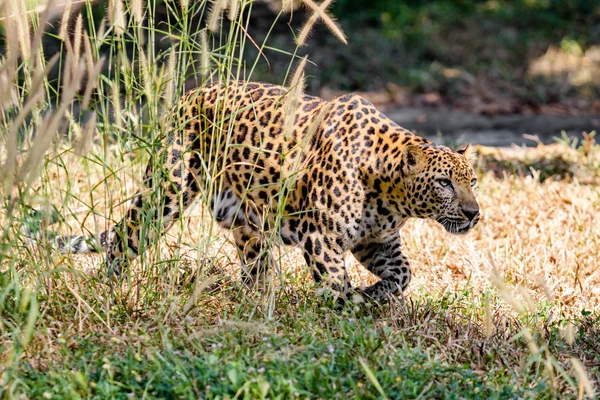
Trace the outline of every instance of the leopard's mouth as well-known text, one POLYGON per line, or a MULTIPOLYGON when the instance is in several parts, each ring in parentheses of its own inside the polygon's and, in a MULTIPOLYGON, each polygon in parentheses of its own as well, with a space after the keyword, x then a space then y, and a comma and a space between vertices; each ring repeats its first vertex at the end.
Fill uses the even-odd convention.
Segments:
POLYGON ((476 225, 480 218, 475 218, 474 220, 462 219, 457 219, 443 216, 436 218, 436 221, 442 225, 448 233, 459 235, 465 234, 472 228, 476 225))

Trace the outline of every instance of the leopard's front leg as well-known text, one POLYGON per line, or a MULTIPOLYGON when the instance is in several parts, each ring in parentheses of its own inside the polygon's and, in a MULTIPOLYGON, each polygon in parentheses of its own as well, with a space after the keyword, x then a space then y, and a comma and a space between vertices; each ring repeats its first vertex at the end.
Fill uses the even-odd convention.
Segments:
POLYGON ((353 253, 357 260, 370 271, 382 279, 380 281, 368 287, 364 291, 365 295, 377 301, 385 300, 390 295, 397 295, 407 287, 411 278, 411 272, 409 263, 407 258, 402 252, 400 235, 397 231, 388 236, 380 239, 360 244, 353 249, 353 253))
POLYGON ((304 257, 317 283, 323 283, 325 287, 330 288, 334 296, 340 305, 347 299, 351 288, 350 280, 347 273, 344 263, 344 253, 341 247, 335 241, 330 239, 324 235, 315 232, 304 237, 302 243, 304 250, 304 257))

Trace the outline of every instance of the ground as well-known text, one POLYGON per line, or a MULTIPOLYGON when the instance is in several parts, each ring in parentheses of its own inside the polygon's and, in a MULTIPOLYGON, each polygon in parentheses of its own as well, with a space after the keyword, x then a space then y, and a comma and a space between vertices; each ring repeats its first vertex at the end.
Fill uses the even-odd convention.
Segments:
MULTIPOLYGON (((597 389, 600 381, 600 313, 600 275, 596 267, 600 244, 598 147, 590 145, 575 151, 563 143, 519 153, 480 148, 480 202, 484 218, 468 236, 452 237, 434 222, 413 220, 403 229, 407 254, 412 261, 414 277, 404 297, 382 307, 351 307, 340 314, 320 300, 300 254, 293 249, 282 250, 277 276, 267 294, 250 293, 238 284, 237 257, 228 236, 211 224, 202 205, 195 207, 169 235, 134 268, 131 279, 113 292, 106 283, 100 256, 65 256, 22 248, 9 250, 13 261, 2 267, 0 300, 0 321, 5 328, 0 338, 0 355, 6 361, 0 371, 4 397, 24 393, 33 398, 115 397, 256 398, 387 398, 411 397, 438 398, 574 397, 597 389)), ((92 156, 84 160, 70 152, 54 152, 39 184, 41 195, 58 206, 67 219, 55 229, 78 234, 80 224, 97 233, 111 214, 106 205, 115 204, 115 219, 125 211, 124 197, 133 195, 143 171, 144 157, 115 146, 105 163, 125 167, 104 181, 104 172, 92 156)), ((354 285, 368 284, 374 279, 349 256, 347 261, 354 285)))

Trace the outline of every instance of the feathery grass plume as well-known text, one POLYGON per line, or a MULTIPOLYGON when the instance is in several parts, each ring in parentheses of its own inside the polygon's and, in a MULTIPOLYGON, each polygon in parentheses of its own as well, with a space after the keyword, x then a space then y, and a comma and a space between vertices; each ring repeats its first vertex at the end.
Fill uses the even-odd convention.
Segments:
POLYGON ((527 310, 524 306, 522 302, 518 300, 514 294, 510 291, 502 278, 495 268, 492 272, 490 280, 495 287, 501 297, 511 306, 512 306, 513 310, 519 314, 524 314, 527 310))
POLYGON ((116 35, 121 36, 124 32, 127 25, 124 12, 124 8, 123 4, 121 0, 109 0, 108 14, 108 19, 116 35))
POLYGON ((579 394, 578 398, 580 399, 584 398, 583 393, 585 391, 587 397, 591 399, 595 398, 596 393, 592 384, 590 380, 587 372, 581 361, 576 358, 571 357, 570 361, 574 370, 576 374, 579 379, 579 394))
POLYGON ((143 0, 131 0, 130 3, 130 9, 134 19, 137 24, 141 26, 143 22, 144 14, 144 5, 143 0))
POLYGON ((84 124, 83 129, 80 129, 80 136, 77 141, 74 151, 77 155, 81 156, 85 155, 90 152, 92 148, 94 135, 96 131, 96 114, 94 111, 91 115, 89 120, 84 124))
POLYGON ((55 8, 57 0, 47 0, 43 6, 38 7, 38 15, 36 20, 36 24, 32 41, 31 40, 32 56, 31 54, 32 59, 39 63, 43 62, 42 45, 42 39, 46 31, 43 27, 47 26, 47 25, 51 19, 52 10, 55 8))
MULTIPOLYGON (((4 110, 12 107, 17 104, 19 99, 17 91, 18 86, 14 84, 15 78, 17 71, 18 49, 13 49, 6 52, 12 55, 7 55, 4 59, 0 59, 0 122, 4 120, 4 110)), ((9 40, 7 40, 6 48, 10 48, 9 40)), ((11 35, 7 33, 7 39, 10 39, 11 35)))
POLYGON ((76 20, 73 41, 73 62, 71 66, 72 70, 72 74, 74 74, 77 67, 78 69, 81 59, 81 53, 83 34, 83 17, 80 12, 76 20))
POLYGON ((284 123, 283 134, 284 140, 288 141, 291 135, 300 98, 302 95, 305 83, 304 80, 304 70, 307 60, 307 55, 306 57, 302 58, 295 71, 290 82, 289 89, 285 96, 283 108, 283 114, 285 119, 284 123))
POLYGON ((87 109, 89 105, 91 98, 92 92, 97 88, 98 84, 98 78, 102 70, 106 56, 102 56, 96 64, 94 64, 93 68, 90 73, 88 68, 88 73, 86 83, 83 99, 81 103, 83 109, 87 109))
POLYGON ((192 308, 196 306, 196 303, 199 295, 217 281, 217 276, 211 276, 206 279, 201 281, 197 280, 194 286, 194 291, 193 291, 183 309, 183 315, 187 315, 192 308))
MULTIPOLYGON (((8 72, 12 71, 16 68, 16 64, 19 54, 18 41, 16 35, 16 29, 15 22, 13 18, 5 17, 2 21, 4 29, 5 39, 4 41, 5 45, 4 69, 8 72), (8 66, 14 64, 15 66, 7 69, 8 66)), ((10 3, 6 3, 9 5, 6 8, 7 10, 6 15, 11 13, 10 3)))
POLYGON ((84 96, 82 103, 82 108, 86 109, 89 104, 90 99, 92 90, 96 88, 98 82, 97 81, 95 71, 97 66, 94 61, 94 57, 92 48, 91 39, 86 31, 83 38, 84 52, 87 77, 86 86, 84 96))
POLYGON ((71 12, 72 0, 67 0, 65 4, 65 7, 63 11, 59 33, 58 37, 63 41, 66 42, 69 40, 68 33, 68 28, 69 20, 71 12))
POLYGON ((113 81, 111 84, 111 92, 113 112, 113 116, 116 127, 119 132, 122 130, 122 115, 121 106, 120 91, 120 87, 118 83, 113 81))
POLYGON ((66 114, 65 118, 66 117, 68 125, 68 129, 67 131, 69 136, 68 136, 70 140, 77 139, 81 138, 82 131, 81 126, 75 120, 75 119, 71 110, 67 110, 66 114))
POLYGON ((223 12, 227 6, 228 0, 214 0, 213 2, 207 18, 207 26, 210 31, 215 32, 219 29, 220 20, 223 12))
POLYGON ((200 47, 201 59, 200 57, 201 63, 201 73, 203 77, 208 73, 210 65, 209 49, 208 40, 208 36, 205 28, 200 33, 200 47))
POLYGON ((333 1, 334 0, 325 0, 322 4, 318 5, 311 0, 302 0, 313 12, 313 14, 307 21, 301 29, 296 41, 299 47, 305 45, 311 31, 314 25, 320 17, 328 28, 339 40, 345 44, 347 44, 347 40, 344 33, 334 20, 326 11, 333 1))
POLYGON ((488 298, 485 298, 484 301, 484 335, 487 337, 491 337, 495 331, 495 327, 493 321, 493 312, 488 298))
POLYGON ((19 44, 20 52, 23 60, 29 60, 31 56, 30 26, 29 25, 28 16, 25 2, 21 0, 9 0, 8 5, 8 9, 12 20, 14 21, 17 35, 17 43, 19 44))
POLYGON ((321 110, 313 120, 311 124, 302 139, 301 145, 303 152, 306 149, 308 149, 314 135, 319 129, 325 117, 334 105, 329 101, 321 110))
MULTIPOLYGON (((310 146, 312 139, 321 126, 324 118, 332 108, 332 104, 330 101, 321 109, 315 118, 314 118, 305 134, 302 138, 301 142, 294 146, 294 149, 289 149, 292 151, 297 147, 299 147, 300 151, 306 154, 306 151, 310 146)), ((296 157, 292 165, 290 164, 287 158, 284 161, 284 166, 287 171, 291 171, 293 173, 286 177, 281 183, 280 193, 290 193, 292 188, 294 188, 297 180, 300 175, 296 172, 304 170, 309 165, 305 164, 311 159, 307 157, 301 162, 302 157, 296 157)), ((282 209, 280 213, 284 212, 283 208, 287 198, 281 202, 282 209)), ((282 176, 288 174, 282 174, 282 176)))
POLYGON ((293 12, 295 10, 302 4, 302 0, 282 0, 282 2, 281 11, 285 13, 293 12))
MULTIPOLYGON (((6 98, 5 93, 10 93, 11 87, 10 82, 7 71, 0 71, 0 98, 5 100, 4 101, 0 100, 0 123, 3 123, 5 121, 4 108, 5 108, 4 104, 6 98)), ((0 70, 2 66, 2 64, 0 61, 0 70)))
POLYGON ((168 58, 166 72, 164 76, 164 93, 163 95, 167 109, 173 105, 175 97, 175 92, 177 79, 176 78, 177 54, 175 48, 171 47, 169 56, 168 58))
MULTIPOLYGON (((298 46, 304 46, 309 38, 311 32, 314 25, 317 21, 319 17, 317 13, 313 13, 303 26, 300 31, 296 38, 296 42, 298 46)), ((326 2, 330 1, 332 0, 326 0, 326 2)))
POLYGON ((153 78, 154 78, 153 74, 150 70, 146 54, 141 48, 138 54, 139 58, 139 75, 141 78, 144 92, 150 105, 155 103, 153 101, 154 95, 152 88, 153 78))
POLYGON ((17 183, 24 182, 28 184, 35 178, 39 169, 43 163, 44 155, 50 146, 55 135, 59 130, 64 120, 64 116, 78 92, 80 88, 85 72, 84 66, 80 64, 75 73, 70 75, 70 67, 69 63, 74 61, 71 56, 67 54, 67 65, 64 70, 63 75, 63 86, 59 105, 56 111, 48 115, 43 119, 42 128, 38 131, 26 158, 19 170, 16 179, 17 183))
POLYGON ((239 10, 240 10, 239 3, 244 0, 229 0, 228 16, 227 14, 227 16, 230 21, 234 21, 237 19, 239 10))
POLYGON ((568 322, 562 329, 561 332, 566 341, 568 345, 573 345, 573 344, 575 340, 574 327, 572 323, 568 322))
MULTIPOLYGON (((17 163, 19 136, 19 130, 25 121, 26 118, 33 109, 43 101, 45 94, 42 86, 45 75, 45 71, 39 63, 35 72, 30 89, 30 95, 26 102, 20 110, 16 117, 10 124, 4 148, 4 154, 5 156, 4 165, 0 167, 0 179, 4 193, 9 193, 13 186, 17 170, 17 163)), ((50 65, 54 65, 58 59, 58 55, 55 55, 51 61, 50 65)))
MULTIPOLYGON (((41 62, 36 63, 36 67, 33 73, 33 78, 28 93, 29 94, 25 103, 20 109, 16 117, 12 120, 8 130, 8 136, 5 145, 5 153, 6 157, 4 167, 0 168, 0 180, 9 188, 12 184, 12 178, 14 177, 13 170, 16 165, 17 154, 18 150, 18 142, 19 130, 32 111, 42 103, 46 94, 44 87, 44 80, 46 77, 46 72, 52 69, 59 59, 60 54, 56 54, 45 64, 41 62)), ((12 79, 18 79, 14 74, 12 79)), ((14 82, 9 86, 15 86, 14 82)))

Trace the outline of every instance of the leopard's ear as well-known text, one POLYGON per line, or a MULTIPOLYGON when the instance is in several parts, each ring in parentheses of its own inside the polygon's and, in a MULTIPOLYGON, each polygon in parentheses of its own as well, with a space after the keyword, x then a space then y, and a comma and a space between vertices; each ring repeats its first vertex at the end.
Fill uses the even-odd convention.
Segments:
POLYGON ((476 153, 470 143, 468 143, 457 150, 457 153, 462 155, 471 163, 475 161, 476 157, 476 153))
POLYGON ((418 173, 423 168, 426 163, 426 156, 422 148, 416 145, 409 145, 404 149, 403 156, 403 161, 402 166, 404 175, 409 175, 418 173))

